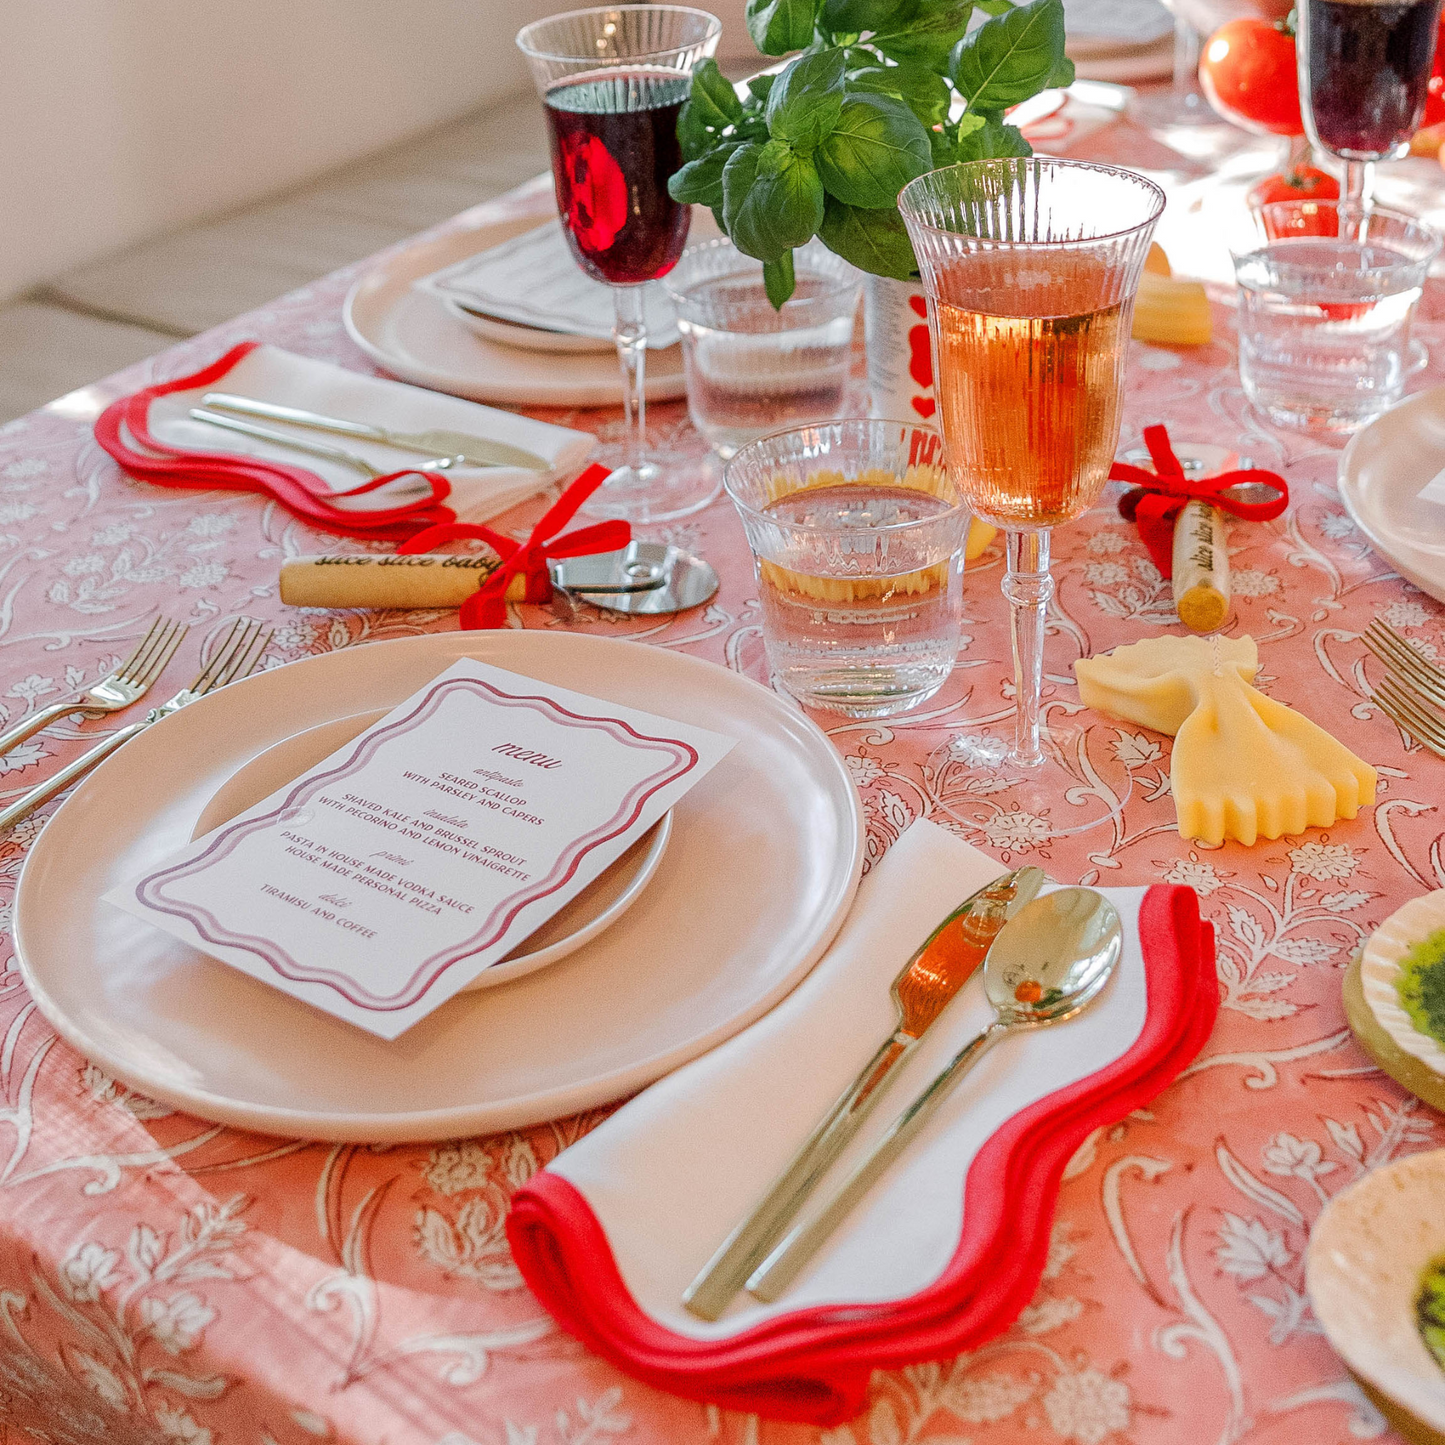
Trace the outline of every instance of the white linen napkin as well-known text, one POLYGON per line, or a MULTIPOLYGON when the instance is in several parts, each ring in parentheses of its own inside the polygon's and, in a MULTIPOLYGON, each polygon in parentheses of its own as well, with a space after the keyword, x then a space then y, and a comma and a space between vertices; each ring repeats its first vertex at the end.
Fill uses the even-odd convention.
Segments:
MULTIPOLYGON (((251 455, 311 470, 335 490, 345 490, 366 481, 362 474, 350 467, 191 419, 187 412, 209 391, 225 392, 406 432, 444 428, 523 447, 552 464, 547 474, 514 467, 454 468, 443 473, 453 488, 446 502, 465 520, 482 522, 581 469, 597 443, 594 436, 385 378, 367 375, 262 344, 212 385, 158 397, 148 409, 152 434, 166 444, 197 452, 214 451, 251 455)), ((427 460, 423 455, 380 444, 264 419, 240 416, 236 419, 351 452, 384 472, 399 471, 427 460)), ((338 505, 357 510, 395 505, 417 487, 399 483, 338 505)))
MULTIPOLYGON (((616 309, 611 288, 587 275, 576 262, 557 218, 541 226, 417 280, 413 286, 442 300, 508 322, 605 341, 611 339, 616 309)), ((644 308, 649 348, 659 350, 676 344, 680 338, 675 311, 661 283, 652 282, 644 285, 644 308)))
MULTIPOLYGON (((1114 979, 1091 1009, 1068 1023, 1007 1038, 987 1053, 786 1295, 766 1307, 744 1294, 718 1323, 703 1323, 681 1308, 681 1292, 793 1154, 816 1121, 896 1025, 888 986, 911 953, 961 900, 1005 870, 996 861, 930 822, 915 822, 864 880, 845 925, 823 960, 783 1003, 743 1033, 649 1088, 547 1166, 583 1193, 607 1235, 623 1279, 639 1306, 665 1327, 698 1339, 720 1339, 783 1313, 823 1303, 884 1301, 910 1296, 940 1275, 960 1240, 964 1178, 978 1148, 1011 1115, 1064 1085, 1092 1074, 1133 1047, 1145 1023, 1148 998, 1136 924, 1143 888, 1108 890, 1125 924, 1125 946, 1114 979)), ((952 1054, 992 1019, 978 972, 929 1031, 871 1119, 812 1200, 814 1209, 952 1054)))

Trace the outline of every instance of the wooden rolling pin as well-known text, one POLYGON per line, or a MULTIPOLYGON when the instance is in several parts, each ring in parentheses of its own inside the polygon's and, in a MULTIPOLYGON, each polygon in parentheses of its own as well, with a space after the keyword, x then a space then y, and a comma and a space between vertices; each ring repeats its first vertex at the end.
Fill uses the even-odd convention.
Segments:
MULTIPOLYGON (((396 609, 458 608, 500 564, 497 555, 489 552, 460 555, 429 553, 412 555, 368 554, 305 556, 287 560, 280 569, 280 597, 284 604, 310 607, 396 609)), ((526 579, 519 575, 510 580, 508 600, 524 600, 526 579)))

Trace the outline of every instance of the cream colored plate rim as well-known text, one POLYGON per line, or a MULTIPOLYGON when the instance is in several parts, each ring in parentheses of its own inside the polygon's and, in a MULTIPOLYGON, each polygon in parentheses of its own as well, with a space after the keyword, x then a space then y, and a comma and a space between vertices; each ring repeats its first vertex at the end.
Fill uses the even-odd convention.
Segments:
POLYGON ((1415 1327, 1413 1299, 1424 1270, 1445 1250, 1445 1212, 1438 1207, 1445 1180, 1445 1149, 1408 1155, 1378 1169, 1337 1193, 1321 1212, 1312 1229, 1306 1255, 1306 1285, 1315 1314, 1331 1345, 1352 1369, 1399 1406, 1434 1429, 1445 1429, 1445 1377, 1415 1327))
MULTIPOLYGON (((452 315, 441 300, 415 288, 413 282, 532 228, 543 218, 535 213, 465 224, 395 250, 353 284, 344 301, 342 315, 347 334, 378 365, 403 380, 480 401, 516 405, 609 406, 622 403, 621 375, 607 357, 586 353, 559 354, 527 351, 487 340, 452 315), (391 349, 384 341, 386 321, 394 309, 402 305, 434 308, 436 324, 453 329, 475 352, 479 364, 463 371, 391 349), (519 365, 527 370, 526 380, 516 380, 519 365)), ((665 401, 685 395, 680 345, 650 355, 645 384, 648 400, 665 401)))
MULTIPOLYGON (((373 709, 304 729, 267 748, 239 768, 210 799, 192 835, 199 839, 290 783, 385 716, 388 709, 373 709)), ((507 982, 571 955, 622 917, 654 876, 668 847, 674 823, 671 809, 642 838, 635 841, 573 904, 581 903, 618 868, 631 866, 633 873, 611 902, 581 925, 545 947, 514 952, 483 971, 459 992, 473 992, 507 982), (629 856, 645 841, 646 846, 633 861, 629 856)))
MULTIPOLYGON (((73 792, 33 844, 20 874, 14 905, 14 937, 19 971, 37 1008, 66 1042, 117 1079, 179 1109, 228 1125, 286 1137, 381 1143, 453 1138, 556 1119, 628 1095, 741 1030, 784 998, 824 952, 850 908, 862 870, 865 834, 861 803, 840 756, 818 727, 763 686, 716 664, 650 645, 576 634, 513 630, 475 633, 434 633, 319 654, 237 683, 197 702, 111 756, 73 792), (166 818, 179 770, 162 765, 191 745, 186 763, 195 773, 200 748, 224 711, 237 710, 256 723, 281 678, 298 700, 326 693, 329 682, 348 678, 352 690, 375 689, 392 706, 425 680, 416 673, 422 663, 431 675, 467 655, 522 672, 565 669, 570 677, 585 652, 601 648, 610 655, 592 659, 618 687, 646 684, 638 698, 665 712, 657 675, 684 668, 693 675, 679 685, 731 694, 819 782, 818 800, 839 823, 831 837, 808 841, 832 851, 824 886, 788 967, 757 981, 748 997, 727 1005, 731 1012, 640 1057, 621 1058, 582 1080, 537 1086, 519 1094, 402 1111, 335 1110, 265 1104, 155 1077, 146 1055, 111 1048, 96 1028, 82 1027, 60 1006, 49 985, 50 970, 77 967, 62 947, 36 948, 56 922, 39 897, 51 871, 69 891, 61 907, 93 908, 98 898, 75 895, 73 850, 91 837, 91 850, 121 851, 159 817, 180 847, 219 777, 213 780, 188 817, 166 818), (414 684, 392 697, 383 683, 389 671, 403 673, 414 684), (643 665, 629 665, 628 649, 649 655, 643 665), (556 649, 543 663, 534 650, 556 649)), ((550 968, 479 997, 478 1004, 512 990, 546 988, 560 973, 550 968)), ((733 962, 698 986, 698 998, 736 972, 733 962)), ((602 946, 632 927, 628 918, 597 941, 602 946)), ((83 961, 91 973, 111 971, 108 960, 83 961)), ((269 742, 287 734, 278 726, 269 742)), ((608 1047, 626 1049, 624 1037, 608 1047)))
POLYGON ((1445 506, 1429 505, 1431 512, 1412 514, 1436 521, 1433 537, 1424 543, 1402 534, 1399 523, 1381 499, 1381 483, 1371 477, 1384 475, 1392 493, 1405 491, 1412 500, 1445 464, 1445 387, 1436 387, 1407 398, 1352 436, 1340 459, 1337 485, 1347 512, 1375 550, 1411 583, 1438 599, 1445 600, 1445 506))
POLYGON ((1439 890, 1408 901, 1380 925, 1365 943, 1361 958, 1361 990, 1376 1020, 1400 1048, 1445 1078, 1445 1050, 1437 1041, 1417 1028, 1399 1000, 1397 986, 1403 957, 1413 945, 1431 933, 1445 927, 1445 890, 1439 890))

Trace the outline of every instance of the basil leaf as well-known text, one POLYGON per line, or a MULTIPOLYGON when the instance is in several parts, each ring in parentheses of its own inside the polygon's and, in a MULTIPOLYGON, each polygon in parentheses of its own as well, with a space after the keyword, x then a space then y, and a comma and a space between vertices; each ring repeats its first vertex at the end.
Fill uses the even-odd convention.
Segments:
POLYGON ((829 249, 865 272, 907 281, 916 277, 917 266, 904 223, 897 211, 862 210, 840 202, 830 196, 819 232, 820 238, 829 249))
POLYGON ((999 111, 1029 98, 1048 85, 1064 60, 1065 30, 1062 0, 1032 0, 999 17, 989 20, 961 40, 949 59, 948 74, 973 110, 999 111))
POLYGON ((776 74, 765 73, 749 79, 746 84, 752 98, 762 104, 766 104, 772 87, 777 78, 776 74))
POLYGON ((885 28, 908 0, 823 0, 819 18, 823 29, 835 34, 875 31, 885 28))
POLYGON ((783 142, 771 142, 766 147, 751 143, 740 146, 727 163, 723 171, 724 228, 740 251, 766 262, 779 260, 784 252, 811 240, 823 218, 825 199, 822 185, 812 162, 792 152, 783 142))
POLYGON ((688 162, 668 180, 669 195, 678 203, 706 205, 712 208, 723 204, 723 169, 740 143, 727 142, 695 160, 688 162))
POLYGON ((1006 14, 1015 7, 1013 0, 975 0, 975 7, 990 16, 998 16, 1006 14))
POLYGON ((779 310, 792 295, 795 288, 793 252, 788 249, 777 261, 763 262, 763 277, 765 291, 775 310, 779 310))
POLYGON ((863 94, 846 99, 838 124, 813 155, 818 174, 829 195, 851 206, 875 209, 892 208, 903 185, 932 168, 932 156, 928 132, 908 107, 888 96, 863 94))
POLYGON ((840 48, 830 48, 802 56, 791 62, 772 87, 767 104, 766 117, 771 136, 784 140, 800 150, 812 150, 836 127, 843 108, 844 54, 840 48))
POLYGON ((1064 88, 1074 83, 1076 76, 1075 62, 1066 56, 1060 62, 1046 84, 1051 88, 1064 88))
POLYGON ((690 98, 681 108, 677 125, 677 134, 684 161, 690 161, 700 158, 718 141, 717 131, 709 128, 697 106, 690 98))
POLYGON ((888 95, 904 101, 926 127, 943 122, 947 117, 953 93, 944 79, 926 67, 913 63, 899 65, 858 70, 847 76, 847 87, 850 92, 874 93, 888 95))
POLYGON ((942 71, 954 46, 965 34, 973 7, 973 0, 912 0, 891 20, 886 30, 875 33, 868 42, 890 58, 899 61, 913 61, 938 71, 942 71))
POLYGON ((957 161, 962 162, 988 159, 1026 157, 1033 154, 1031 146, 1017 127, 990 118, 982 125, 973 129, 959 140, 956 153, 957 161))
POLYGON ((696 107, 703 122, 711 128, 719 130, 742 119, 743 107, 731 83, 723 76, 714 60, 706 59, 698 64, 692 75, 689 103, 696 107))
POLYGON ((765 54, 778 56, 807 47, 813 40, 813 0, 747 0, 746 19, 749 31, 758 49, 765 54))

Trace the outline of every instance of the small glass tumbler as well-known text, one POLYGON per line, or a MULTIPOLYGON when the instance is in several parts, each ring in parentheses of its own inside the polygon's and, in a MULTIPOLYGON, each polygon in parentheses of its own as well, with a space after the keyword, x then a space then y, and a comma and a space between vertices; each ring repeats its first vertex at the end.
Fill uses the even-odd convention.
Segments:
POLYGON ((1415 365, 1409 330, 1428 270, 1441 248, 1441 236, 1427 225, 1402 213, 1340 201, 1287 201, 1258 208, 1249 230, 1232 248, 1239 291, 1238 321, 1240 378, 1248 398, 1277 425, 1312 431, 1349 432, 1369 422, 1400 400, 1415 365))
POLYGON ((674 304, 682 337, 688 408, 693 425, 724 460, 731 457, 740 447, 779 428, 838 419, 847 412, 853 329, 861 291, 861 274, 815 239, 795 252, 796 291, 780 310, 773 307, 764 290, 762 263, 744 254, 724 237, 691 246, 662 281, 674 304))
POLYGON ((774 680, 805 705, 859 718, 885 717, 908 710, 938 692, 953 668, 960 642, 964 539, 970 514, 944 467, 941 438, 931 430, 889 420, 849 420, 777 432, 743 447, 724 467, 724 485, 741 515, 755 561, 767 658, 774 680))

